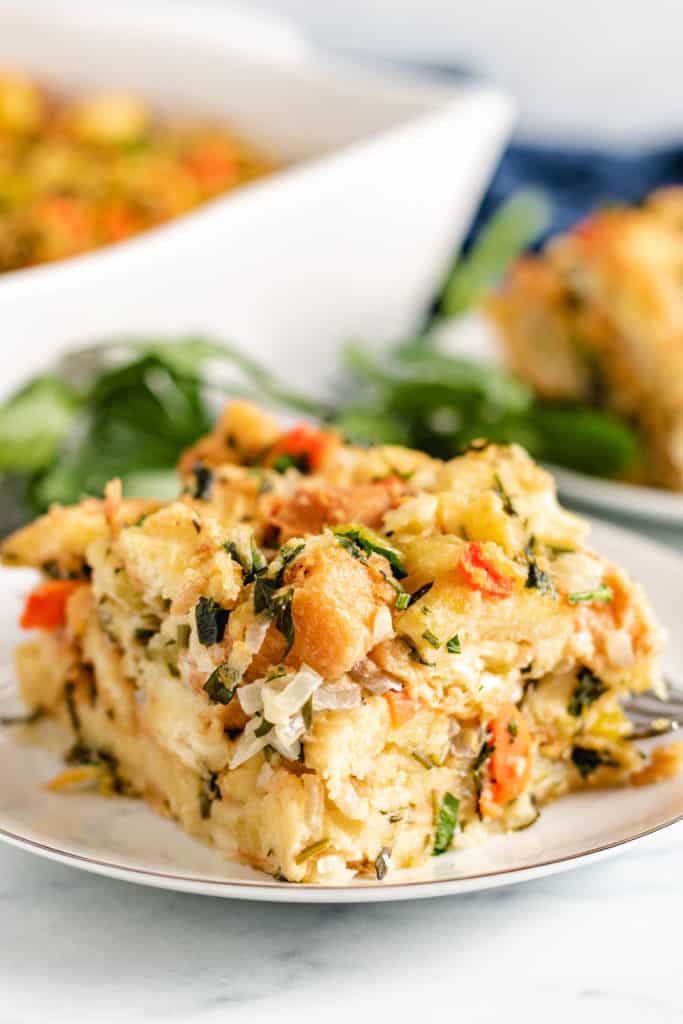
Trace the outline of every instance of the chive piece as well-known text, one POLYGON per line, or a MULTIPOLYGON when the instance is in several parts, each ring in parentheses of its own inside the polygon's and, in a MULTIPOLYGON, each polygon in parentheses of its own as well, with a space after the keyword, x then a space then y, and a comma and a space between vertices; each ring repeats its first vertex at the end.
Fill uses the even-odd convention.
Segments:
POLYGON ((331 846, 331 841, 327 838, 323 838, 303 849, 295 858, 295 864, 300 865, 313 857, 323 852, 331 846))
POLYGON ((255 729, 254 735, 258 737, 262 737, 266 735, 273 729, 274 725, 265 719, 263 720, 256 730, 255 729))
POLYGON ((493 477, 495 489, 502 501, 504 511, 508 515, 514 517, 518 515, 517 510, 509 493, 504 486, 498 473, 494 472, 493 477))
POLYGON ((219 666, 213 671, 204 684, 203 688, 212 702, 223 705, 229 704, 232 700, 236 691, 236 675, 234 670, 226 663, 219 666))
POLYGON ((441 646, 441 642, 431 631, 427 629, 422 634, 422 638, 433 648, 437 649, 441 646))
POLYGON ((417 589, 410 597, 409 606, 413 605, 428 593, 433 588, 433 581, 430 581, 417 589))
POLYGON ((591 602, 604 603, 608 603, 612 600, 614 595, 612 589, 604 584, 602 584, 595 589, 590 591, 572 593, 568 595, 568 600, 570 604, 587 603, 591 602))
POLYGON ((431 770, 434 766, 433 762, 425 755, 418 751, 412 751, 412 757, 422 765, 425 769, 431 770))
POLYGON ((618 763, 608 754, 593 748, 584 747, 576 745, 572 748, 571 759, 583 779, 587 778, 595 772, 602 765, 613 767, 619 767, 618 763))
POLYGON ((411 602, 411 596, 408 592, 402 591, 397 594, 395 602, 395 606, 396 610, 402 611, 407 609, 411 602))
POLYGON ((458 820, 459 806, 459 800, 447 791, 442 797, 435 836, 433 851, 434 856, 440 855, 448 851, 451 847, 458 820))
POLYGON ((260 575, 266 571, 268 564, 266 558, 257 546, 254 538, 252 534, 250 545, 251 563, 251 572, 255 577, 260 575))
POLYGON ((374 862, 376 877, 378 881, 382 881, 386 875, 389 869, 391 856, 391 850, 387 847, 383 847, 374 862))
POLYGON ((534 558, 528 556, 528 572, 525 587, 528 589, 537 589, 542 594, 547 594, 555 598, 557 597, 555 586, 550 576, 540 568, 534 558))
POLYGON ((407 576, 407 571, 404 567, 400 553, 380 534, 365 526, 352 524, 353 525, 334 527, 333 532, 337 538, 347 538, 354 542, 368 554, 375 553, 387 559, 396 578, 401 579, 407 576))
POLYGON ((211 598, 200 597, 195 609, 195 615, 198 639, 205 646, 210 646, 222 641, 230 613, 211 598))
POLYGON ((460 654, 462 651, 461 643, 458 635, 456 634, 448 640, 446 644, 446 648, 449 653, 456 654, 460 654))
POLYGON ((180 623, 177 628, 177 644, 179 648, 184 649, 188 647, 191 634, 191 626, 186 623, 180 623))
POLYGON ((213 478, 213 474, 211 470, 201 462, 196 462, 192 468, 192 473, 194 477, 194 487, 191 493, 193 498, 205 500, 208 496, 211 486, 213 478))
POLYGON ((406 635, 401 635, 399 639, 405 644, 408 649, 409 657, 418 663, 428 667, 434 667, 432 663, 423 658, 419 651, 410 637, 406 635))
POLYGON ((577 674, 578 681, 567 706, 568 713, 575 717, 580 717, 585 709, 607 691, 608 687, 587 666, 582 666, 577 674))
POLYGON ((304 704, 302 708, 302 715, 306 731, 310 731, 313 719, 313 696, 311 695, 304 704))

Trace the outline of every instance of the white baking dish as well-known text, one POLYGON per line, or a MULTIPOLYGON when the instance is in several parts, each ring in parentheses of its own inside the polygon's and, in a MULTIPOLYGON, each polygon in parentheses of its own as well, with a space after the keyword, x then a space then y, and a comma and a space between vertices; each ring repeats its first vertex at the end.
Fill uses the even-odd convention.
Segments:
POLYGON ((338 344, 353 336, 379 341, 406 334, 414 327, 469 220, 507 136, 512 117, 510 100, 494 90, 475 87, 441 87, 361 72, 273 46, 271 56, 243 44, 237 48, 228 33, 180 32, 177 17, 136 18, 135 12, 103 21, 100 12, 67 17, 36 2, 0 3, 0 65, 23 68, 65 92, 114 87, 135 90, 162 111, 225 119, 289 164, 286 169, 168 225, 108 249, 49 266, 13 272, 0 277, 0 319, 3 348, 2 391, 49 361, 57 349, 125 332, 206 333, 231 339, 301 384, 329 386, 338 344))

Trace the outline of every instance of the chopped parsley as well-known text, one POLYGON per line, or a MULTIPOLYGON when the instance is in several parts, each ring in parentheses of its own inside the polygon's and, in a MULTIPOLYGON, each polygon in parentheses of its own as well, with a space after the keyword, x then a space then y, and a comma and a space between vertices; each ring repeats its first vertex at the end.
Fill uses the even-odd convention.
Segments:
POLYGON ((411 659, 424 666, 433 667, 433 663, 426 660, 415 645, 411 638, 406 635, 402 635, 400 638, 407 648, 411 659))
POLYGON ((252 582, 259 576, 266 572, 268 564, 264 556, 257 546, 252 534, 250 541, 249 553, 240 552, 237 545, 234 541, 229 541, 224 544, 224 548, 230 556, 241 568, 243 572, 243 582, 245 585, 252 582))
POLYGON ((449 653, 456 654, 460 654, 462 651, 461 643, 458 635, 456 634, 448 640, 446 644, 446 648, 449 653))
POLYGON ((274 470, 283 475, 288 469, 293 468, 304 474, 310 473, 310 465, 308 457, 306 453, 296 456, 286 453, 282 453, 275 458, 272 465, 274 470))
POLYGON ((441 641, 430 630, 426 629, 422 634, 422 638, 433 648, 438 649, 441 645, 441 641))
POLYGON ((385 558, 389 563, 395 578, 401 579, 407 576, 407 571, 404 566, 399 551, 390 544, 384 537, 365 526, 352 524, 353 525, 335 527, 332 531, 343 545, 348 548, 342 539, 352 542, 366 554, 375 553, 385 558))
POLYGON ((401 591, 396 594, 395 606, 396 610, 402 611, 407 609, 411 602, 411 595, 405 591, 401 591))
POLYGON ((203 688, 212 702, 224 705, 229 704, 236 693, 237 673, 226 663, 219 666, 213 671, 204 684, 203 688))
POLYGON ((376 877, 378 881, 382 881, 386 875, 389 869, 391 856, 391 850, 387 847, 383 847, 374 862, 376 877))
POLYGON ((567 710, 572 716, 580 717, 585 709, 607 691, 607 686, 587 666, 582 666, 577 673, 578 682, 567 705, 567 710))
POLYGON ((494 487, 501 499, 505 513, 510 516, 517 516, 518 514, 517 510, 510 495, 504 486, 498 473, 493 473, 494 487))
POLYGON ((568 595, 568 600, 570 604, 587 603, 608 603, 612 600, 614 595, 612 589, 604 584, 602 584, 592 591, 576 592, 568 595))
POLYGON ((294 644, 295 633, 292 610, 292 602, 294 594, 294 590, 291 586, 285 593, 277 596, 272 599, 271 608, 271 613, 276 627, 286 640, 286 647, 283 656, 284 658, 289 652, 294 644))
POLYGON ((587 778, 595 772, 602 765, 613 767, 618 767, 618 763, 610 755, 605 752, 592 748, 580 746, 574 746, 571 753, 571 759, 583 779, 587 778))
POLYGON ((264 718, 263 720, 253 733, 257 737, 262 737, 268 734, 274 727, 273 723, 269 722, 264 718))
POLYGON ((433 586, 433 581, 426 583, 420 587, 410 595, 408 606, 412 606, 429 592, 433 586))
POLYGON ((198 639, 205 647, 222 642, 230 612, 211 598, 200 597, 195 609, 195 616, 198 639))
POLYGON ((304 704, 302 708, 302 715, 306 731, 310 731, 313 719, 313 696, 311 695, 304 704))
POLYGON ((199 797, 200 814, 203 819, 208 819, 211 815, 213 801, 221 799, 221 793, 217 783, 217 773, 211 772, 207 779, 200 780, 199 797))
POLYGON ((459 800, 447 791, 442 798, 437 820, 434 844, 432 854, 436 856, 447 852, 451 847, 458 820, 459 806, 459 800))
POLYGON ((542 594, 546 594, 550 595, 554 598, 557 596, 554 584, 550 576, 538 566, 538 564, 534 558, 528 558, 528 572, 525 587, 528 589, 537 589, 542 594))

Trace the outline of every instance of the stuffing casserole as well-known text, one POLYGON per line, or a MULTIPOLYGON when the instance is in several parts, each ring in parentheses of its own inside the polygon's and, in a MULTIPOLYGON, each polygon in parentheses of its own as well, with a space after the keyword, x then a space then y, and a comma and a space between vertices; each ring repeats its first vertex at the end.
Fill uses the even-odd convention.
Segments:
POLYGON ((65 102, 53 96, 28 78, 0 70, 0 272, 70 257, 132 236, 179 215, 272 169, 271 162, 232 132, 220 126, 198 123, 171 123, 156 118, 139 98, 127 94, 91 95, 65 102))
POLYGON ((680 281, 683 264, 683 188, 674 187, 657 190, 639 207, 616 207, 598 211, 567 234, 551 240, 540 255, 522 258, 513 268, 503 289, 489 304, 500 329, 510 368, 528 382, 542 398, 577 401, 609 410, 637 427, 644 451, 642 463, 633 476, 635 480, 675 490, 683 490, 683 292, 680 281))
POLYGON ((103 499, 57 508, 7 539, 1 548, 5 564, 36 566, 45 578, 27 599, 21 623, 36 632, 17 650, 17 671, 26 703, 60 719, 72 735, 66 770, 49 784, 58 791, 87 786, 139 796, 224 853, 289 882, 342 883, 360 873, 383 879, 389 870, 414 865, 491 833, 528 827, 545 803, 577 788, 643 782, 676 768, 678 757, 648 763, 636 747, 618 698, 659 685, 660 629, 639 586, 585 545, 586 523, 558 506, 552 479, 518 447, 478 443, 447 463, 402 447, 355 448, 304 423, 287 432, 270 416, 241 400, 229 405, 212 434, 198 442, 181 460, 182 496, 169 504, 122 499, 116 480, 103 499))

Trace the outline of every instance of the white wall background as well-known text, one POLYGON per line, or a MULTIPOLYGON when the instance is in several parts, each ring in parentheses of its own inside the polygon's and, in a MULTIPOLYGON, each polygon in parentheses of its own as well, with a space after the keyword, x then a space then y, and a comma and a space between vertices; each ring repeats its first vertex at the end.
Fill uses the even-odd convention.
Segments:
POLYGON ((252 0, 252 4, 294 17, 325 44, 362 53, 466 65, 512 90, 522 106, 521 131, 535 137, 605 142, 679 141, 683 136, 683 0, 432 0, 252 0))

